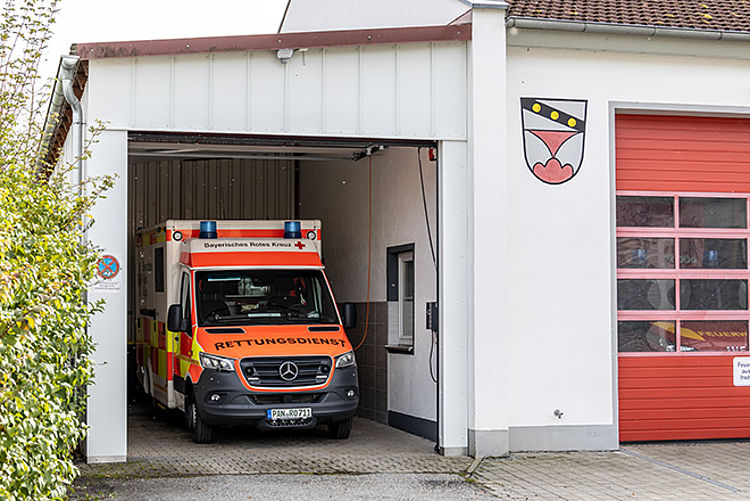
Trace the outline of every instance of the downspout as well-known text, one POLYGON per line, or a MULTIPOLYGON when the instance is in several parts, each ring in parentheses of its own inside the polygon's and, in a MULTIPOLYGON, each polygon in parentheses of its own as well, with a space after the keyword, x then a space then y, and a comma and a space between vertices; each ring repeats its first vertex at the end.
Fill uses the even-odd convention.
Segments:
POLYGON ((79 192, 79 196, 83 196, 83 113, 80 101, 76 96, 74 92, 74 81, 79 58, 80 57, 68 55, 61 57, 60 71, 58 77, 59 80, 62 84, 62 89, 64 97, 67 102, 71 107, 72 113, 72 126, 73 136, 72 140, 74 159, 74 164, 78 162, 77 169, 77 181, 79 192))

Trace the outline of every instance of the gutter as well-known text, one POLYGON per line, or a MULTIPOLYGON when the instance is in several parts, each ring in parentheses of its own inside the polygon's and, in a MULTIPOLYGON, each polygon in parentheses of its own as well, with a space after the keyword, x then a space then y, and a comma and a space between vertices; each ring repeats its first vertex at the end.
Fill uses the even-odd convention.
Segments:
POLYGON ((45 121, 36 164, 36 169, 39 174, 50 167, 44 165, 45 161, 49 158, 51 144, 64 112, 65 99, 61 83, 62 73, 61 61, 58 66, 57 77, 55 80, 45 121))
MULTIPOLYGON (((83 121, 82 107, 73 90, 74 83, 79 61, 79 56, 61 56, 48 110, 46 116, 36 164, 37 173, 54 167, 45 163, 51 156, 52 142, 66 110, 66 104, 70 106, 73 114, 73 142, 76 161, 80 161, 82 155, 83 121)), ((79 183, 81 179, 81 170, 79 165, 79 183)))
POLYGON ((750 41, 750 32, 746 32, 723 30, 704 30, 687 28, 667 27, 590 22, 519 17, 512 16, 506 19, 506 28, 533 29, 587 33, 640 36, 651 37, 680 38, 721 41, 731 41, 746 42, 750 41))
POLYGON ((462 3, 468 6, 473 9, 496 9, 507 10, 510 6, 506 1, 502 0, 458 0, 462 3))

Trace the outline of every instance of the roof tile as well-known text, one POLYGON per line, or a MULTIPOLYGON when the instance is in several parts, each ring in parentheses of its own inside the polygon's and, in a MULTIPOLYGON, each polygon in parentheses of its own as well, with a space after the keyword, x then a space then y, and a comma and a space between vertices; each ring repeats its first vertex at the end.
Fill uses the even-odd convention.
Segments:
POLYGON ((584 22, 680 28, 703 30, 750 32, 750 0, 507 0, 510 5, 508 17, 520 17, 584 22))

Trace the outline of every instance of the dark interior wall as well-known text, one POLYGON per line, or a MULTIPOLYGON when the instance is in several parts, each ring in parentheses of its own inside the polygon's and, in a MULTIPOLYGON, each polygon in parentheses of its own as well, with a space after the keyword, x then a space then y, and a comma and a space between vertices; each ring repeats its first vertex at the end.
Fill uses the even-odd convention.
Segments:
POLYGON ((388 306, 386 302, 381 301, 369 303, 369 311, 366 303, 356 303, 358 323, 355 328, 347 331, 347 335, 354 347, 360 346, 356 353, 360 391, 360 402, 358 414, 362 417, 384 423, 388 423, 388 400, 387 395, 388 379, 387 354, 385 346, 388 342, 388 306))
MULTIPOLYGON (((128 174, 128 198, 129 202, 128 247, 133 250, 134 236, 137 229, 159 225, 170 219, 288 219, 295 217, 295 197, 296 191, 294 162, 290 160, 222 159, 181 160, 177 159, 155 160, 144 160, 130 159, 128 174)), ((129 298, 128 315, 132 320, 134 274, 128 274, 129 298)), ((128 269, 133 270, 133 252, 128 253, 128 269)), ((132 339, 132 321, 129 321, 128 339, 132 339)))

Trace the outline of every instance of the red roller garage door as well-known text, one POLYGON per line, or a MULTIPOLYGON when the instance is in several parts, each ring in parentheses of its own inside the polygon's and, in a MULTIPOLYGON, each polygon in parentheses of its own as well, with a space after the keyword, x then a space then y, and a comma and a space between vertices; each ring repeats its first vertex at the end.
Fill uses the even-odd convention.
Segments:
POLYGON ((750 385, 750 354, 748 350, 748 301, 750 217, 750 120, 700 117, 616 115, 617 275, 620 440, 630 441, 750 437, 750 385), (748 369, 747 379, 743 378, 743 363, 748 369))

